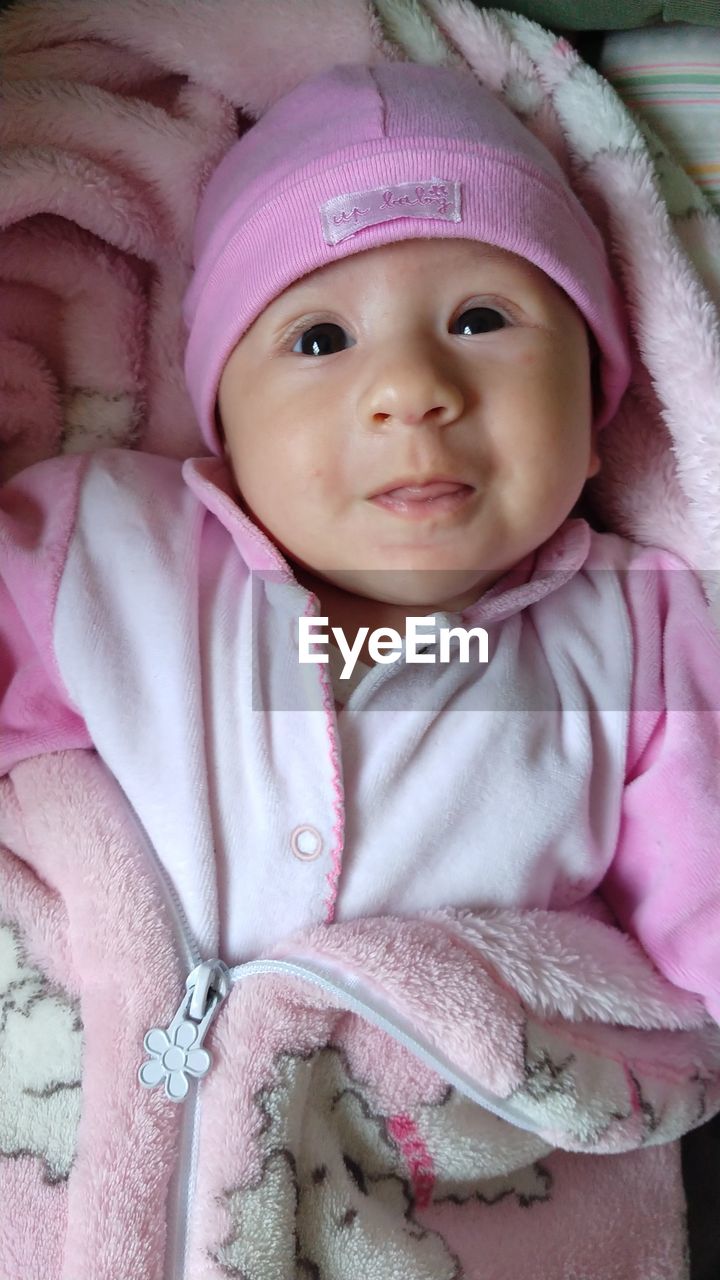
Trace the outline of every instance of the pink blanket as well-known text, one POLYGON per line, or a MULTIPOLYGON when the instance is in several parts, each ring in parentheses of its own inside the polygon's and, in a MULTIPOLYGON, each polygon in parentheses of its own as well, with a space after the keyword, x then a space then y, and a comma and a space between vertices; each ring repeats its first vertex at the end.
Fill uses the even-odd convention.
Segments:
POLYGON ((680 1280, 685 1275, 683 1205, 676 1137, 720 1108, 720 1030, 707 1020, 698 998, 672 987, 651 968, 639 947, 598 918, 540 911, 433 912, 414 918, 368 918, 311 930, 220 976, 222 996, 204 1043, 197 1024, 172 1017, 182 1005, 189 943, 157 864, 119 790, 91 752, 65 752, 22 764, 0 783, 0 1274, 4 1280, 131 1280, 311 1277, 322 1279, 513 1280, 538 1273, 545 1280, 680 1280))

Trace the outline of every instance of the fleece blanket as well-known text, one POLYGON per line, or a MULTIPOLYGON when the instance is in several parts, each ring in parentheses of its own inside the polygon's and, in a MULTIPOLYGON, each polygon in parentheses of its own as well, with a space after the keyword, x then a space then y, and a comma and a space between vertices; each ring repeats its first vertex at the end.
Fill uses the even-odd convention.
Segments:
MULTIPOLYGON (((203 969, 137 824, 93 755, 66 754, 24 764, 0 782, 0 1272, 1 1280, 179 1277, 428 1277, 575 1280, 683 1280, 688 1275, 677 1137, 720 1110, 718 1037, 695 998, 670 988, 606 918, 530 913, 437 914, 409 920, 367 919, 314 931, 237 970, 203 969)), ((192 218, 203 182, 235 135, 300 79, 338 61, 398 59, 467 64, 553 151, 601 229, 626 300, 633 338, 633 380, 615 419, 602 434, 603 469, 587 490, 593 524, 678 553, 699 570, 719 623, 720 478, 720 221, 656 136, 566 42, 522 17, 450 0, 20 0, 0 20, 3 96, 0 142, 0 477, 54 454, 119 444, 180 458, 203 450, 182 380, 181 297, 189 276, 192 218)))
POLYGON ((591 913, 434 911, 410 918, 369 918, 314 928, 229 971, 217 961, 195 1013, 191 1001, 201 983, 188 938, 152 855, 117 785, 92 752, 68 751, 22 763, 0 782, 0 1274, 4 1280, 131 1280, 312 1277, 318 1280, 475 1280, 540 1275, 546 1280, 682 1280, 686 1272, 677 1136, 720 1108, 720 1029, 708 1022, 699 998, 674 988, 653 970, 639 947, 591 913))

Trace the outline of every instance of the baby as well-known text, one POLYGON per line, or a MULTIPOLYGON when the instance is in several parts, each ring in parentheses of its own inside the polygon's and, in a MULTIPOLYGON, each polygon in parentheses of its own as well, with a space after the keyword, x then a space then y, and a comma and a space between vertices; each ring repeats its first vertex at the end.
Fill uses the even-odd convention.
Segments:
MULTIPOLYGON (((510 567, 549 538, 573 507, 585 480, 599 465, 592 425, 587 329, 580 312, 537 266, 505 250, 465 239, 424 239, 385 244, 318 269, 269 304, 232 353, 219 380, 220 427, 244 508, 292 562, 297 579, 319 596, 321 611, 350 635, 360 625, 405 629, 406 616, 440 611, 460 612, 474 603, 510 567)), ((410 221, 406 217, 391 227, 396 233, 410 221)))
POLYGON ((576 512, 586 479, 599 471, 598 434, 616 411, 630 378, 629 338, 601 237, 550 153, 474 77, 454 69, 391 64, 339 67, 305 82, 279 102, 230 150, 207 186, 197 220, 194 276, 186 298, 187 382, 211 456, 184 463, 121 451, 55 460, 20 475, 4 494, 2 577, 10 600, 3 614, 7 660, 0 768, 43 751, 93 746, 117 778, 167 873, 199 952, 237 963, 312 923, 446 906, 588 909, 596 890, 670 980, 700 994, 720 1018, 719 899, 715 872, 720 803, 715 769, 720 646, 697 580, 675 556, 594 531, 576 512), (300 662, 299 623, 311 617, 337 629, 362 657, 349 683, 334 652, 330 664, 300 662), (411 619, 425 618, 424 662, 382 661, 371 633, 390 627, 403 634, 411 619), (432 637, 447 627, 486 630, 489 660, 463 655, 456 636, 447 661, 432 661, 432 637))

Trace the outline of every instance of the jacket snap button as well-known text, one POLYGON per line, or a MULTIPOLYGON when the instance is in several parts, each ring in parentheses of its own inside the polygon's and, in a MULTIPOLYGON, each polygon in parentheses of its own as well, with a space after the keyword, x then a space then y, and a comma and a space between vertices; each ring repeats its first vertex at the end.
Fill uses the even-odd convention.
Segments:
POLYGON ((298 859, 310 861, 318 857, 322 851, 323 843, 322 838, 317 829, 309 825, 301 825, 294 829, 291 836, 291 847, 294 854, 298 859))

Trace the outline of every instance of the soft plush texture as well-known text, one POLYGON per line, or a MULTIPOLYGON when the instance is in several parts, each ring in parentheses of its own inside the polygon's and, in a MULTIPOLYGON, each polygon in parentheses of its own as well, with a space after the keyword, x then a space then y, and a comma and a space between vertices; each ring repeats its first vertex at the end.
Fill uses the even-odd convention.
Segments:
POLYGON ((0 1191, 0 1274, 4 1280, 144 1280, 315 1275, 323 1280, 461 1279, 515 1280, 532 1272, 541 1256, 543 1280, 682 1280, 686 1275, 683 1199, 676 1137, 720 1109, 720 1035, 696 996, 676 989, 652 969, 640 948, 593 914, 534 911, 431 911, 408 917, 370 917, 311 928, 229 972, 230 987, 205 1040, 213 1059, 195 1100, 170 1102, 162 1082, 187 1076, 192 1058, 161 1064, 159 1043, 183 997, 185 975, 196 963, 183 922, 124 796, 92 751, 66 751, 23 762, 0 781, 0 1191), (140 1069, 158 1084, 144 1090, 137 1079, 140 1069), (196 1160, 188 1145, 197 1120, 196 1160))

